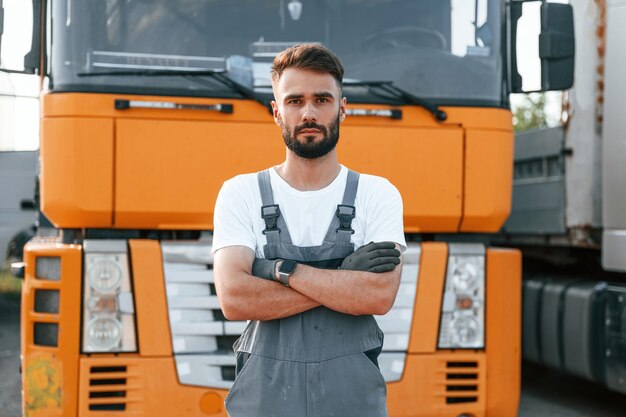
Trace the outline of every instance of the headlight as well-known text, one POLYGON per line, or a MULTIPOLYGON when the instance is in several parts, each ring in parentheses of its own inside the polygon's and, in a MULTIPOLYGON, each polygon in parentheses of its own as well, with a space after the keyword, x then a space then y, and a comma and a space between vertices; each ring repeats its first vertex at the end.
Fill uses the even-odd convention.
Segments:
POLYGON ((83 352, 132 352, 137 350, 135 329, 134 310, 126 241, 122 240, 84 240, 85 264, 83 312, 83 352))
POLYGON ((122 271, 120 266, 116 257, 110 257, 94 260, 94 261, 87 271, 87 275, 89 283, 93 288, 101 292, 110 292, 114 291, 120 287, 122 279, 122 271))
POLYGON ((451 259, 452 267, 452 274, 453 285, 456 291, 461 292, 466 292, 474 290, 476 288, 477 282, 482 271, 478 270, 482 264, 480 257, 466 257, 454 257, 451 259))
POLYGON ((118 347, 122 337, 122 323, 114 317, 95 317, 88 323, 87 328, 88 336, 90 344, 95 347, 105 351, 109 351, 118 347))
POLYGON ((448 264, 442 305, 438 348, 442 349, 467 348, 484 348, 484 299, 485 277, 485 249, 483 245, 469 244, 450 244, 448 264))
POLYGON ((481 326, 477 319, 474 316, 471 315, 467 316, 459 316, 453 319, 450 323, 450 333, 453 339, 453 343, 458 346, 468 346, 475 345, 482 332, 481 326))

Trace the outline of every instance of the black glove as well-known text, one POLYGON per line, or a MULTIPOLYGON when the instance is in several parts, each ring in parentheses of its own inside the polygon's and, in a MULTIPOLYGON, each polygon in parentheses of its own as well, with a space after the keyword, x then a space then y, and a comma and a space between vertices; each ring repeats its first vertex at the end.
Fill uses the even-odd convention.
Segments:
POLYGON ((263 258, 255 258, 252 267, 252 275, 256 277, 265 279, 276 282, 275 275, 275 267, 278 260, 271 260, 263 258))
POLYGON ((373 272, 388 272, 393 270, 400 262, 400 251, 395 248, 395 243, 391 242, 372 242, 361 247, 344 259, 339 269, 353 270, 373 272))

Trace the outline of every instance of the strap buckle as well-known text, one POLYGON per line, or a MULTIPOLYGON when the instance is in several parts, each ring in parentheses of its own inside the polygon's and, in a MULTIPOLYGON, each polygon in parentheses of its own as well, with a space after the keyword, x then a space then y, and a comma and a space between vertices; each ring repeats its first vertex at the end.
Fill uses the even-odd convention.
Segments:
POLYGON ((352 220, 355 218, 355 208, 354 206, 338 204, 336 214, 339 220, 340 224, 339 228, 337 228, 336 232, 343 231, 348 231, 352 234, 356 233, 351 227, 352 220))
POLYGON ((265 220, 266 228, 261 232, 264 234, 269 231, 281 231, 277 226, 277 220, 280 215, 279 204, 275 204, 273 205, 268 205, 262 206, 261 211, 261 217, 265 220))

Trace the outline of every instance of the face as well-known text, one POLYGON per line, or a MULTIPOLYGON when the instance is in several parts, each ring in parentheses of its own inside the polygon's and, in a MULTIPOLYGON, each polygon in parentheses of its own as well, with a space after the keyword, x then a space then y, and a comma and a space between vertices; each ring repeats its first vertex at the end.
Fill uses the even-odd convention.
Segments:
POLYGON ((281 127, 284 141, 289 150, 301 157, 310 159, 322 157, 334 149, 338 141, 339 135, 339 125, 345 118, 346 100, 340 96, 341 92, 339 87, 332 75, 298 68, 288 68, 283 73, 281 77, 273 86, 274 93, 276 100, 272 102, 273 113, 276 124, 281 127))

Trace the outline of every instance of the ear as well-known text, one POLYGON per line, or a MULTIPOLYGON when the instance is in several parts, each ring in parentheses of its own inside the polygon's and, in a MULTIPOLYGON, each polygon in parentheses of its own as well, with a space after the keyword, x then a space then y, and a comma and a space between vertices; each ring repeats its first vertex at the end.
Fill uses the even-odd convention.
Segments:
POLYGON ((339 110, 340 110, 339 114, 340 118, 340 122, 343 122, 345 119, 346 115, 347 101, 346 97, 343 97, 340 101, 340 106, 339 110))
POLYGON ((282 119, 280 115, 278 105, 275 100, 272 100, 271 103, 272 111, 274 120, 277 125, 281 126, 282 119))

